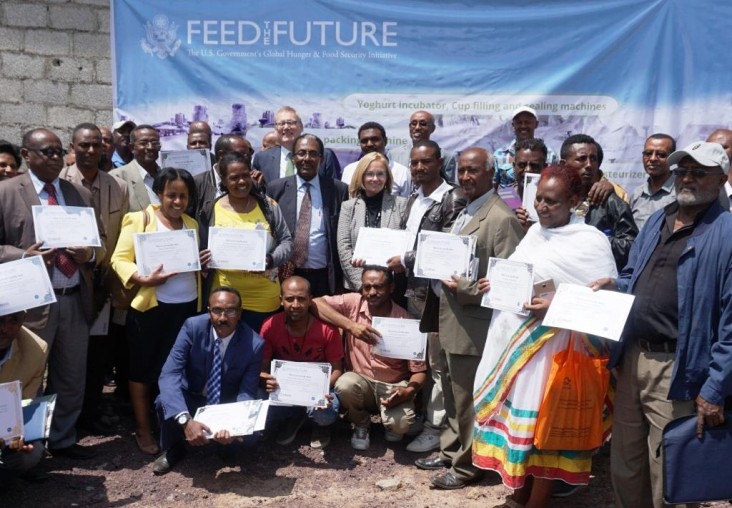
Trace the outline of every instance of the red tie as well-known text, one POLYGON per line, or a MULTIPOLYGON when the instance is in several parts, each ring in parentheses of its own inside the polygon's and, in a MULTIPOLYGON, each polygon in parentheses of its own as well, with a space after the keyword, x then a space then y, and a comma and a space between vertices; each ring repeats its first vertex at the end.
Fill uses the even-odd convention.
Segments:
MULTIPOLYGON (((54 263, 55 267, 60 270, 65 277, 70 278, 75 274, 78 268, 76 264, 70 256, 62 249, 58 249, 55 254, 54 263)), ((49 183, 45 183, 44 188, 48 195, 48 205, 53 206, 59 204, 57 199, 55 187, 49 183)))
POLYGON ((308 253, 312 208, 310 189, 311 183, 304 183, 305 191, 301 204, 300 211, 296 225, 295 237, 293 243, 293 254, 291 258, 292 263, 298 268, 303 266, 308 258, 308 253))

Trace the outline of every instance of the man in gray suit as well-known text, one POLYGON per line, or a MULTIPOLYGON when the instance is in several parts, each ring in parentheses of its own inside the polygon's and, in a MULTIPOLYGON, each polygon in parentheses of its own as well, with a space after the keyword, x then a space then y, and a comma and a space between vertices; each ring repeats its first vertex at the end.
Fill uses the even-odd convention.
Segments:
POLYGON ((100 263, 105 257, 104 242, 101 248, 80 247, 61 249, 40 250, 41 243, 36 243, 31 206, 36 205, 59 205, 92 207, 92 199, 89 190, 58 178, 63 166, 64 151, 58 136, 46 129, 35 129, 24 134, 21 152, 29 171, 15 178, 0 183, 0 263, 16 260, 28 256, 41 255, 48 266, 49 274, 58 302, 28 311, 26 326, 39 335, 48 345, 49 351, 47 392, 58 396, 48 445, 53 454, 78 459, 91 458, 95 452, 76 444, 75 425, 81 410, 84 392, 89 325, 93 317, 93 271, 95 262, 100 263))
POLYGON ((159 199, 152 189, 153 182, 159 170, 157 160, 161 146, 159 133, 152 125, 141 124, 131 130, 130 137, 130 142, 132 146, 133 160, 124 166, 112 170, 109 174, 126 182, 129 194, 129 211, 132 212, 145 210, 150 203, 159 204, 159 199))
MULTIPOLYGON (((438 489, 457 489, 482 478, 482 472, 473 466, 471 449, 474 417, 473 404, 473 384, 476 371, 482 355, 492 311, 480 305, 482 297, 477 282, 464 277, 453 276, 453 280, 442 281, 438 304, 436 295, 429 290, 425 310, 439 305, 439 333, 442 361, 444 369, 441 379, 447 416, 447 425, 440 436, 440 454, 436 457, 417 459, 414 464, 421 469, 431 470, 450 469, 433 477, 432 484, 438 489)), ((473 235, 477 238, 476 256, 479 260, 478 274, 486 274, 489 257, 507 258, 513 252, 523 236, 523 230, 514 213, 493 190, 494 159, 484 148, 471 148, 462 152, 458 161, 458 180, 468 203, 455 220, 450 232, 462 235, 473 235)), ((426 310, 422 322, 428 322, 426 310)))

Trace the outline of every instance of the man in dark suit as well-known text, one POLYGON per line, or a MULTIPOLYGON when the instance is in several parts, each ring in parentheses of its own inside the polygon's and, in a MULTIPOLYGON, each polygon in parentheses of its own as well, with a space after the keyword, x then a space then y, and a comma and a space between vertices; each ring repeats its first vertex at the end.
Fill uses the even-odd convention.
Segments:
POLYGON ((102 247, 95 249, 88 247, 40 250, 41 244, 35 242, 35 232, 31 207, 35 205, 59 205, 92 207, 92 198, 89 190, 59 178, 63 165, 64 150, 58 137, 48 129, 35 129, 24 134, 21 152, 29 171, 17 177, 0 183, 0 263, 19 259, 28 256, 42 255, 48 267, 49 274, 58 302, 28 311, 26 326, 39 335, 49 346, 48 393, 56 393, 58 397, 48 444, 53 454, 82 459, 93 457, 94 452, 76 444, 75 425, 81 411, 84 393, 89 326, 93 318, 93 271, 95 263, 101 263, 105 259, 104 238, 102 233, 102 247))
POLYGON ((267 187, 267 194, 278 203, 294 239, 293 255, 290 261, 294 266, 294 273, 308 280, 314 297, 332 295, 341 290, 343 277, 337 249, 337 226, 341 203, 348 199, 348 187, 343 183, 318 173, 324 151, 323 143, 318 137, 310 134, 298 136, 293 145, 294 152, 293 161, 296 167, 296 174, 273 181, 267 187))
MULTIPOLYGON (((301 136, 303 129, 303 124, 295 109, 289 106, 284 106, 275 113, 275 127, 278 137, 279 145, 255 154, 252 167, 263 174, 265 185, 279 178, 294 175, 295 171, 293 159, 293 149, 294 141, 301 136)), ((318 169, 318 174, 333 179, 341 179, 341 169, 337 157, 330 149, 324 149, 318 169)))
MULTIPOLYGON (((210 429, 205 425, 192 419, 198 408, 205 405, 252 400, 256 399, 259 375, 264 349, 264 340, 241 320, 241 296, 237 290, 230 287, 222 286, 215 289, 209 297, 208 314, 189 318, 184 324, 162 370, 159 380, 160 394, 155 402, 160 424, 160 446, 163 452, 154 463, 153 472, 158 475, 167 474, 185 455, 185 440, 194 446, 202 446, 209 442, 210 429), (218 353, 222 365, 217 379, 215 365, 218 353)), ((226 429, 216 433, 212 439, 222 445, 230 445, 234 440, 226 429)))

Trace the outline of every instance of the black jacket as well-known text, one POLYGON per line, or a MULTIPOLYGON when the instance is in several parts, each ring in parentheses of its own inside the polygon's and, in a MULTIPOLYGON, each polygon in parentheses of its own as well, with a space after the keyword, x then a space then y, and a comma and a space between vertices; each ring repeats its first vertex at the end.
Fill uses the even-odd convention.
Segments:
POLYGON ((585 223, 594 226, 599 230, 605 233, 610 241, 613 255, 615 259, 618 272, 620 272, 627 262, 631 247, 638 233, 638 229, 633 219, 631 207, 614 193, 609 196, 605 204, 598 206, 591 205, 585 219, 585 223))

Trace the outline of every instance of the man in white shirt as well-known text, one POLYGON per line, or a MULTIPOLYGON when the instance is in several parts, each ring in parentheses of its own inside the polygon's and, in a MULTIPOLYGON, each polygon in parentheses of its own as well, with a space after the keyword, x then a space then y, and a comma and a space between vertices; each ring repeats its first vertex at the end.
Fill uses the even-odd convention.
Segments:
MULTIPOLYGON (((388 142, 384 127, 380 124, 376 122, 367 122, 359 128, 358 135, 361 152, 359 159, 368 153, 377 152, 386 156, 386 146, 388 142)), ((405 197, 409 197, 412 190, 412 186, 411 175, 407 167, 393 160, 389 160, 389 165, 392 175, 392 195, 405 197)), ((343 174, 341 179, 345 184, 350 186, 351 180, 355 171, 359 161, 356 161, 347 165, 343 170, 343 174)))

